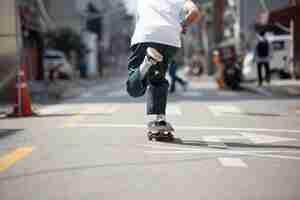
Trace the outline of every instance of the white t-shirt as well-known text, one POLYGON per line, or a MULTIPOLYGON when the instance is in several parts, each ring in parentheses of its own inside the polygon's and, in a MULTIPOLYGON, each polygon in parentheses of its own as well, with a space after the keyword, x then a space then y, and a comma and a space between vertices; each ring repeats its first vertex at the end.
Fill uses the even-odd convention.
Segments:
POLYGON ((149 42, 153 42, 177 47, 181 47, 181 41, 180 37, 181 33, 180 19, 180 15, 183 9, 185 0, 138 0, 137 15, 137 19, 135 31, 133 36, 131 40, 131 46, 138 43, 149 42))

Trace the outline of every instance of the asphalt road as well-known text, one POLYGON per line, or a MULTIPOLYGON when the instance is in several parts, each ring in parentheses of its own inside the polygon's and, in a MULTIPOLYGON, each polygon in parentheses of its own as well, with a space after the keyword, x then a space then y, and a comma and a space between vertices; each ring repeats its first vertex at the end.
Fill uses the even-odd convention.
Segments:
POLYGON ((299 98, 291 99, 259 95, 247 92, 218 91, 212 81, 191 82, 188 92, 183 92, 179 89, 177 94, 169 96, 168 119, 176 129, 174 143, 151 142, 147 140, 145 126, 146 122, 144 98, 134 99, 127 96, 124 89, 124 80, 111 84, 96 86, 77 98, 66 101, 61 104, 41 108, 39 118, 15 119, 0 119, 0 200, 7 200, 50 200, 128 199, 152 199, 173 199, 238 200, 245 199, 300 200, 300 123, 299 98))

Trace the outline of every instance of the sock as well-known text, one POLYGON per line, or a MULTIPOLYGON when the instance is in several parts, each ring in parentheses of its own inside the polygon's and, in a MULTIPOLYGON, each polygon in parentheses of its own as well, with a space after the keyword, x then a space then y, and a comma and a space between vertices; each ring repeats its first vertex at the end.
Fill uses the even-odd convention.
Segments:
POLYGON ((147 120, 148 122, 157 121, 166 121, 166 116, 162 114, 158 115, 147 115, 147 120))
POLYGON ((148 60, 147 56, 145 56, 145 58, 142 64, 140 65, 139 70, 142 80, 144 78, 149 69, 152 65, 151 61, 148 60))
POLYGON ((162 62, 163 58, 163 56, 156 50, 154 48, 148 47, 147 50, 147 54, 144 59, 143 63, 140 65, 139 69, 141 77, 144 78, 149 69, 152 65, 156 65, 158 62, 162 62), (151 60, 150 58, 151 56, 151 60))
POLYGON ((166 121, 166 116, 162 114, 158 115, 156 115, 156 120, 159 121, 166 121))

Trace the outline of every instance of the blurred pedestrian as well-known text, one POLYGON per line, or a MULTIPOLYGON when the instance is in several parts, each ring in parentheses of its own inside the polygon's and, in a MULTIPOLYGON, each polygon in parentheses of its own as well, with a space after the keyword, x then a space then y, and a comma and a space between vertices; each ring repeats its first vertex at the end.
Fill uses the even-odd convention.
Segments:
POLYGON ((258 85, 261 86, 262 86, 264 80, 268 83, 270 83, 271 79, 270 65, 270 61, 272 58, 272 48, 267 39, 265 33, 262 33, 261 37, 259 37, 259 40, 256 46, 254 58, 254 63, 255 61, 257 65, 258 77, 258 85), (263 77, 263 76, 263 69, 264 67, 265 77, 263 77))
POLYGON ((223 89, 225 88, 224 73, 225 67, 221 60, 220 52, 218 50, 214 50, 216 51, 213 51, 213 56, 212 60, 214 65, 216 69, 216 71, 215 78, 218 85, 219 89, 223 89))
POLYGON ((176 62, 173 59, 169 65, 169 74, 171 78, 171 80, 170 93, 174 93, 176 90, 176 83, 178 82, 182 87, 185 92, 187 89, 187 82, 185 81, 177 75, 177 71, 178 67, 176 62))

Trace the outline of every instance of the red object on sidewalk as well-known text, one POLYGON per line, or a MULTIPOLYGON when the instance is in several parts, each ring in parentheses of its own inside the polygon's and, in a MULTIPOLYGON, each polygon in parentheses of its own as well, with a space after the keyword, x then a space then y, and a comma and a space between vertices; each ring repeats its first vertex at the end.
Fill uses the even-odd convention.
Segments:
POLYGON ((13 112, 7 116, 11 117, 25 117, 36 116, 36 115, 32 110, 31 105, 31 101, 28 88, 26 81, 25 69, 24 66, 21 66, 20 70, 18 70, 16 84, 16 95, 15 104, 13 108, 13 112))

